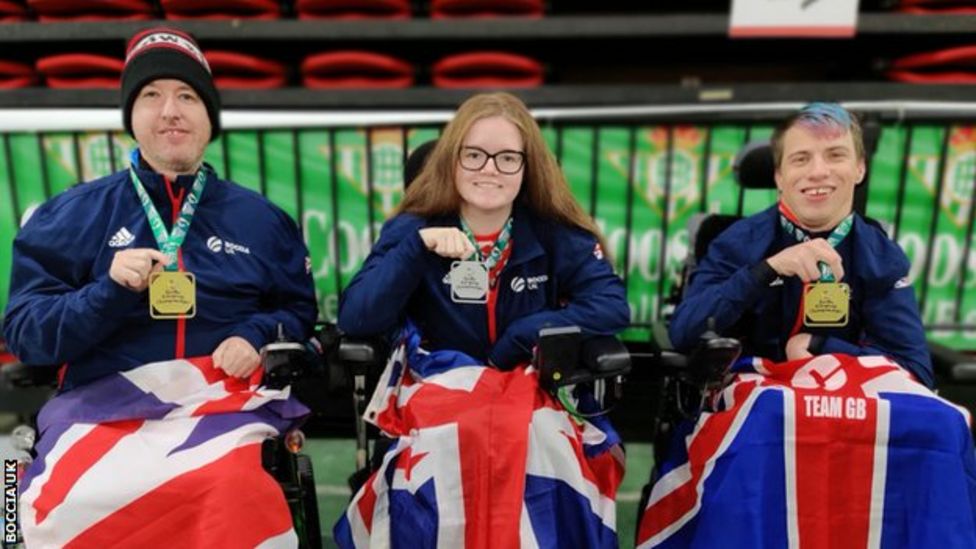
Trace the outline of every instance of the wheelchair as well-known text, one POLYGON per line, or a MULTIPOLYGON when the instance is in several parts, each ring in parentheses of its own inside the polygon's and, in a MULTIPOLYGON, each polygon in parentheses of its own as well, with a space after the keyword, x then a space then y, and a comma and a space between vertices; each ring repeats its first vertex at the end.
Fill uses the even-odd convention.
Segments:
MULTIPOLYGON (((622 397, 625 380, 632 367, 630 352, 620 340, 613 336, 599 336, 584 338, 578 326, 542 328, 533 362, 539 373, 541 386, 552 394, 563 389, 590 393, 601 410, 610 410, 622 397)), ((365 415, 369 399, 386 364, 391 348, 384 337, 365 338, 345 336, 333 325, 329 325, 320 334, 331 390, 340 391, 351 389, 354 414, 356 448, 355 469, 347 481, 354 495, 380 465, 383 456, 393 442, 366 422, 365 415)))
MULTIPOLYGON (((297 428, 264 441, 261 448, 262 466, 280 485, 290 511, 299 546, 304 549, 321 549, 322 538, 314 476, 310 457, 301 452, 305 439, 303 432, 297 428)), ((17 362, 7 362, 0 369, 0 389, 12 395, 23 393, 27 395, 10 408, 28 422, 13 429, 11 437, 13 446, 18 452, 18 471, 20 475, 37 455, 34 448, 37 437, 36 418, 40 406, 56 392, 58 367, 48 366, 30 366, 17 362)), ((322 359, 317 346, 285 341, 278 341, 261 348, 262 366, 265 370, 265 384, 272 388, 281 388, 291 384, 318 382, 322 369, 322 359)), ((18 541, 22 540, 18 531, 18 541)))
MULTIPOLYGON (((666 318, 653 326, 651 340, 641 351, 631 353, 634 363, 654 372, 652 388, 651 432, 650 437, 653 447, 654 463, 647 483, 643 488, 638 509, 638 519, 646 507, 653 486, 659 478, 661 464, 667 459, 677 426, 687 420, 694 420, 703 408, 704 396, 715 389, 723 387, 728 380, 728 372, 742 351, 743 343, 733 337, 723 337, 710 329, 701 337, 698 347, 688 355, 676 352, 669 341, 666 318)), ((672 311, 681 300, 688 282, 714 239, 743 216, 710 213, 694 215, 688 225, 690 247, 679 277, 666 301, 666 311, 672 311)), ((769 142, 765 140, 748 143, 736 156, 733 167, 737 183, 745 189, 775 189, 773 154, 769 142)), ((972 387, 976 379, 976 358, 930 340, 928 345, 939 392, 962 386, 972 387)), ((863 128, 868 159, 880 134, 880 128, 869 122, 863 128)), ((858 188, 854 200, 854 209, 863 215, 865 210, 867 178, 858 188)))

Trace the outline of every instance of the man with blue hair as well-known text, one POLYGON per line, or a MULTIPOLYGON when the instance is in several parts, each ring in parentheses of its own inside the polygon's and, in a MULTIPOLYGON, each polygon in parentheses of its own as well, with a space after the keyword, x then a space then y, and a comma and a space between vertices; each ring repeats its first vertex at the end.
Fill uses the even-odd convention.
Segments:
POLYGON ((856 356, 885 355, 912 373, 922 383, 931 387, 934 379, 915 296, 907 278, 910 265, 904 253, 877 224, 853 212, 854 188, 864 179, 866 168, 861 128, 856 118, 837 103, 811 103, 780 125, 771 138, 779 200, 775 206, 736 223, 715 239, 688 285, 683 302, 677 307, 668 330, 674 346, 681 351, 694 348, 712 318, 716 332, 743 340, 744 353, 777 361, 798 359, 820 354, 841 353, 856 356))

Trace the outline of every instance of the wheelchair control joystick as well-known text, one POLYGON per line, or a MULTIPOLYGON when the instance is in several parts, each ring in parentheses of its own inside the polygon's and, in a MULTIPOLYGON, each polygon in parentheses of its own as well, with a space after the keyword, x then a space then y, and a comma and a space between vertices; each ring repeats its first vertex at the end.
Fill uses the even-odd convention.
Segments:
POLYGON ((574 383, 574 376, 579 358, 582 335, 581 328, 574 326, 546 328, 541 330, 535 355, 534 362, 540 373, 540 384, 547 390, 551 392, 561 386, 574 383))
POLYGON ((690 357, 689 363, 690 367, 689 371, 691 378, 695 385, 702 388, 706 391, 719 388, 723 385, 732 366, 741 353, 743 344, 737 339, 720 336, 715 330, 714 319, 709 317, 707 330, 702 334, 699 345, 690 357))
POLYGON ((265 372, 265 385, 270 388, 281 389, 303 376, 303 372, 312 368, 314 361, 309 358, 309 349, 301 343, 287 340, 282 327, 279 323, 277 340, 262 347, 260 351, 260 359, 265 372))

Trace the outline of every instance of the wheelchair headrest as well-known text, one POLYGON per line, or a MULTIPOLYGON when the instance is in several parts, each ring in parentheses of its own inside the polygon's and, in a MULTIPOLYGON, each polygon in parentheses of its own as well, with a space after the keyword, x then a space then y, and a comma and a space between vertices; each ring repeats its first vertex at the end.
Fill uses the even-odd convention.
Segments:
POLYGON ((717 214, 711 214, 702 219, 694 237, 694 256, 696 264, 700 262, 706 254, 709 245, 714 239, 742 217, 737 215, 717 214))
POLYGON ((434 139, 422 144, 415 148, 408 156, 404 166, 404 189, 406 189, 421 172, 426 161, 438 141, 434 139))
POLYGON ((742 188, 761 189, 771 189, 776 187, 774 175, 775 169, 773 158, 772 148, 768 139, 749 142, 743 147, 736 156, 733 166, 737 181, 742 188))

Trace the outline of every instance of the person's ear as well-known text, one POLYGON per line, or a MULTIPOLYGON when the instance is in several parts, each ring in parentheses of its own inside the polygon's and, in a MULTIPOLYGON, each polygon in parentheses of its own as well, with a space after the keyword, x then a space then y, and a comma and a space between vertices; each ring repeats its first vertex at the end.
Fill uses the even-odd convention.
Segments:
POLYGON ((863 158, 859 160, 858 159, 857 174, 855 185, 859 185, 864 179, 866 172, 866 163, 863 158))

